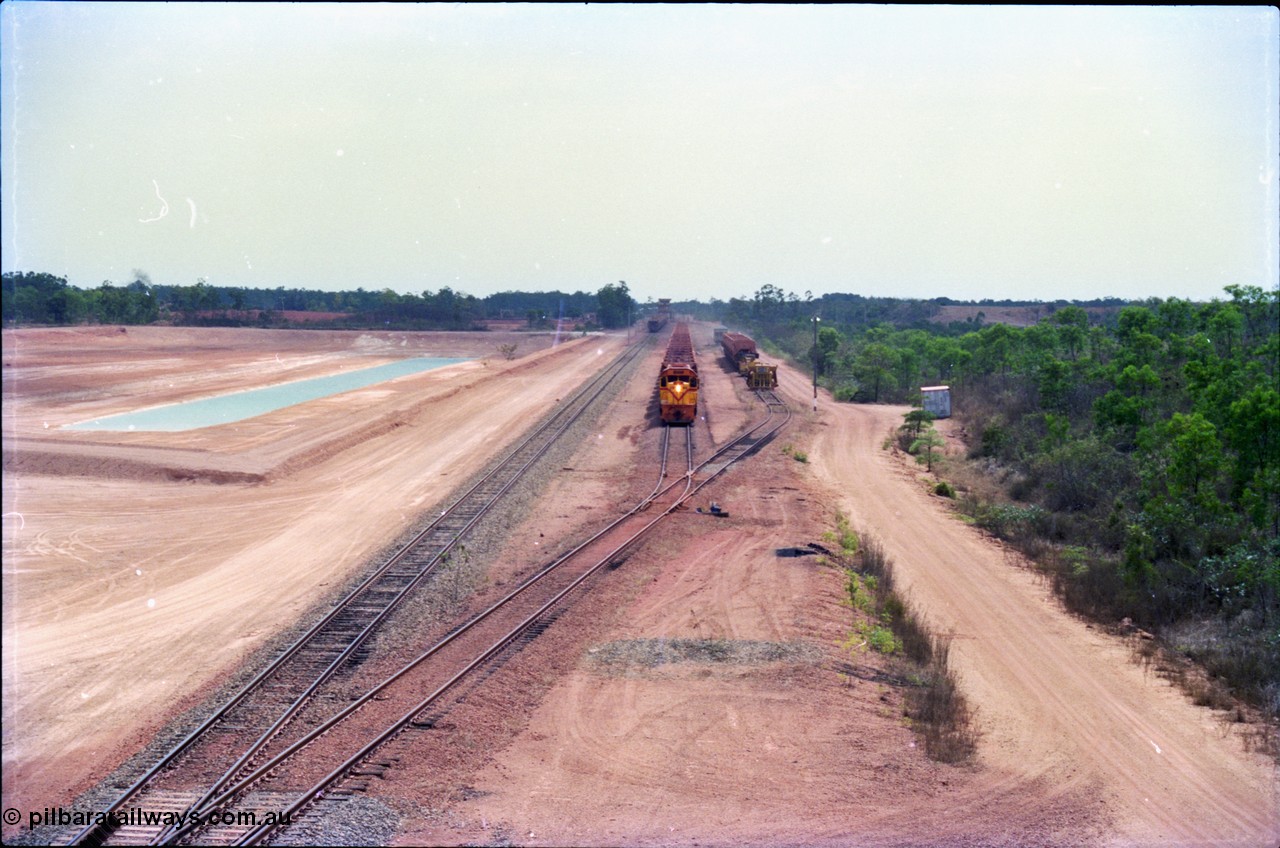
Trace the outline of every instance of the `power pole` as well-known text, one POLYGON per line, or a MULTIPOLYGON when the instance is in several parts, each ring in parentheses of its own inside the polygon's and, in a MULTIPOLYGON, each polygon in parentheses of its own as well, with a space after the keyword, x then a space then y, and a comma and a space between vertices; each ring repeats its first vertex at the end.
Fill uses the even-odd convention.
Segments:
POLYGON ((818 396, 817 387, 818 373, 819 353, 817 341, 818 339, 818 327, 820 320, 820 316, 813 316, 812 320, 813 326, 813 410, 816 415, 818 396))

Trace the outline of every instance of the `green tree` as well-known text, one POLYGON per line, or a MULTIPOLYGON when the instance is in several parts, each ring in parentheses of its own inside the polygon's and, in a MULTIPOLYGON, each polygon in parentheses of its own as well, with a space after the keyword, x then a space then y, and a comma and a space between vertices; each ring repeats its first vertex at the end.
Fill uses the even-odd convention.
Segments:
POLYGON ((1209 317, 1207 329, 1220 357, 1227 359, 1233 358, 1236 346, 1240 343, 1244 329, 1244 317, 1239 308, 1233 304, 1224 304, 1213 310, 1213 314, 1209 317))
POLYGON ((858 353, 853 361, 851 370, 862 385, 870 389, 872 402, 879 402, 882 393, 891 390, 895 385, 894 371, 898 363, 898 353, 888 345, 883 343, 873 343, 865 346, 858 353))
POLYGON ((1280 444, 1280 391, 1268 386, 1258 385, 1231 404, 1227 411, 1224 434, 1227 444, 1235 452, 1234 490, 1243 500, 1254 524, 1259 527, 1276 526, 1280 512, 1280 444))
POLYGON ((1068 359, 1076 360, 1083 351, 1088 332, 1089 322, 1088 313, 1083 309, 1077 306, 1068 306, 1056 311, 1049 320, 1058 327, 1057 339, 1068 359))
POLYGON ((606 285, 597 292, 598 307, 597 312, 598 320, 602 326, 609 329, 618 328, 626 326, 629 315, 633 314, 635 303, 630 294, 625 281, 619 281, 618 285, 610 284, 606 285))
POLYGON ((819 377, 831 371, 831 364, 834 360, 835 355, 843 340, 841 334, 834 327, 824 326, 818 330, 816 349, 811 347, 809 352, 808 361, 815 363, 819 377))
POLYGON ((3 319, 8 322, 63 323, 79 319, 73 314, 75 303, 74 298, 68 295, 68 284, 65 278, 46 273, 26 272, 5 272, 3 276, 3 294, 0 301, 3 305, 3 319))
POLYGON ((1167 560, 1188 565, 1211 553, 1232 536, 1233 522, 1227 499, 1230 465, 1213 424, 1199 413, 1175 413, 1170 419, 1146 429, 1139 437, 1145 455, 1141 464, 1141 522, 1153 549, 1153 561, 1167 560))
POLYGON ((913 437, 919 437, 926 425, 931 426, 931 423, 935 418, 934 414, 921 408, 916 408, 904 414, 905 423, 902 428, 913 437))
POLYGON ((949 383, 965 370, 972 356, 970 352, 964 349, 956 339, 943 336, 931 336, 926 344, 925 361, 929 369, 930 382, 949 383))
POLYGON ((932 467, 936 460, 938 453, 945 445, 945 438, 931 426, 920 434, 920 436, 911 443, 909 451, 917 456, 917 463, 926 464, 927 471, 932 472, 932 467))

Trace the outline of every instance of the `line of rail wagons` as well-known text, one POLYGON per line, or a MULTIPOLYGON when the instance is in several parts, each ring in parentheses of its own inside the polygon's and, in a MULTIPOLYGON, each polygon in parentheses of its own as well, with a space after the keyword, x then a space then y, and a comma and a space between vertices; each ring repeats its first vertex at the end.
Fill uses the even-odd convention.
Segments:
POLYGON ((648 332, 653 333, 659 332, 669 321, 671 314, 670 299, 660 299, 655 314, 648 320, 647 325, 648 332))
POLYGON ((731 366, 746 379, 749 389, 772 389, 777 387, 777 366, 760 363, 756 342, 751 338, 741 333, 726 331, 720 335, 721 344, 726 358, 731 366))
MULTIPOLYGON (((698 373, 696 360, 687 324, 681 322, 675 326, 661 365, 658 382, 659 408, 662 421, 667 424, 691 424, 697 419, 698 385, 698 373)), ((777 387, 777 366, 760 363, 755 342, 743 333, 727 332, 718 335, 727 361, 744 378, 751 389, 772 389, 777 387)))

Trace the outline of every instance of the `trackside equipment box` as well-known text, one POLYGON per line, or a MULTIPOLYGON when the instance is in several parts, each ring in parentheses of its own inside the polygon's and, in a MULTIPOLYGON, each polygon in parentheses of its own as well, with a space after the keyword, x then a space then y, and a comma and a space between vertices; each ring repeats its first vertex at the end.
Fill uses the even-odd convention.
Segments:
POLYGON ((923 410, 932 414, 936 419, 949 418, 951 414, 951 403, 949 386, 921 387, 923 410))

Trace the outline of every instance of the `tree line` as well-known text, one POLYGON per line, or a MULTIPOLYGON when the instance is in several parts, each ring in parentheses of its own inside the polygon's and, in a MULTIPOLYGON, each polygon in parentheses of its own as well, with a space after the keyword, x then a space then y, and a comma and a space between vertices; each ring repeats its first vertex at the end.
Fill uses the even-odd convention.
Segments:
POLYGON ((445 287, 436 292, 398 293, 390 289, 334 292, 280 287, 269 289, 212 285, 202 279, 191 285, 155 284, 143 272, 135 272, 133 281, 121 286, 106 280, 96 288, 83 289, 70 285, 65 278, 38 272, 5 272, 1 302, 5 325, 69 325, 87 323, 139 325, 160 322, 188 325, 251 326, 289 326, 289 313, 311 313, 307 326, 461 330, 479 328, 488 318, 518 319, 533 327, 549 326, 563 319, 580 328, 624 326, 629 315, 640 312, 624 281, 605 285, 595 292, 502 292, 481 299, 445 287))

